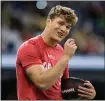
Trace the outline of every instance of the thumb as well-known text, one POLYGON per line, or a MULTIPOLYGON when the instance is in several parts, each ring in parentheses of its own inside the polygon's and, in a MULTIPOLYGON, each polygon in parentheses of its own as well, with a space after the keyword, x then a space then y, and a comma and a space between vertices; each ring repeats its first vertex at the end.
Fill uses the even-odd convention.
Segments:
POLYGON ((88 86, 86 87, 94 89, 93 85, 90 83, 91 82, 86 80, 86 83, 85 81, 84 86, 88 86))

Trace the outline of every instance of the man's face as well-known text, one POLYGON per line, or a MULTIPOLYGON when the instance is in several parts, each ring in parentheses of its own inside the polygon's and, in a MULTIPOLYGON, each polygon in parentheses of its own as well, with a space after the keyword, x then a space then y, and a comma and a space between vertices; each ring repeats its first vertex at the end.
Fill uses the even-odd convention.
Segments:
POLYGON ((50 35, 49 35, 52 39, 57 41, 60 42, 61 41, 68 35, 71 28, 70 22, 69 24, 62 15, 58 17, 55 17, 53 20, 49 19, 49 21, 47 21, 49 32, 50 30, 50 35))

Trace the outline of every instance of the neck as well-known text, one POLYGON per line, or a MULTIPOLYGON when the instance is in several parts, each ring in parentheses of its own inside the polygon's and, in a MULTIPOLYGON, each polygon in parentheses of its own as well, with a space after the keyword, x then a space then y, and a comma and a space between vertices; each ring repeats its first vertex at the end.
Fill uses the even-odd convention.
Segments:
POLYGON ((42 38, 47 45, 51 47, 55 47, 57 45, 57 41, 53 40, 50 35, 50 31, 48 31, 45 29, 42 34, 41 33, 42 38))

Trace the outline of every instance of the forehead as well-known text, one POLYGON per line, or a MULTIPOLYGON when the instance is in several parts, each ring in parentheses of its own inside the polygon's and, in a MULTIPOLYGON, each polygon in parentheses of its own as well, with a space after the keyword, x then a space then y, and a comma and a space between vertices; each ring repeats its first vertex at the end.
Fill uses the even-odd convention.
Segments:
POLYGON ((72 25, 68 22, 67 22, 63 15, 59 15, 61 16, 56 16, 54 19, 54 21, 58 22, 62 22, 68 25, 72 25))

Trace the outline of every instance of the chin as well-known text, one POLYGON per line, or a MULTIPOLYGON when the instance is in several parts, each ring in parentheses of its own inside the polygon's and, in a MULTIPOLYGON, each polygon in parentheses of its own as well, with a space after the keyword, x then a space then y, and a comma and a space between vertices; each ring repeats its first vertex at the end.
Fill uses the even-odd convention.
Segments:
POLYGON ((60 42, 64 39, 59 37, 58 37, 54 37, 53 39, 59 42, 60 42))

